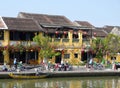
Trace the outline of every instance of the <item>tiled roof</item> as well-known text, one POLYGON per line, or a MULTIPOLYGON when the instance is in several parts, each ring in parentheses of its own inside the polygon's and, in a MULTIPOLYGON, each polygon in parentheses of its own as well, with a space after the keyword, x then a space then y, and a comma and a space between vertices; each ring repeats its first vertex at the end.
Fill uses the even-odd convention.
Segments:
POLYGON ((92 29, 88 31, 88 35, 95 35, 97 37, 106 37, 108 34, 102 29, 104 28, 94 28, 96 29, 92 29))
POLYGON ((13 30, 26 31, 42 31, 43 29, 37 25, 35 21, 31 19, 15 18, 9 17, 3 17, 2 16, 3 20, 7 26, 9 30, 13 30))
POLYGON ((2 19, 2 17, 0 17, 0 29, 6 29, 6 27, 2 19))
POLYGON ((78 26, 79 26, 91 28, 95 28, 93 25, 86 21, 76 21, 74 22, 78 24, 78 26))
POLYGON ((105 27, 104 25, 104 30, 108 33, 110 33, 115 26, 110 26, 106 25, 105 27))
POLYGON ((64 16, 58 15, 54 15, 40 14, 36 14, 30 13, 20 12, 18 15, 18 17, 23 18, 31 18, 37 21, 39 23, 37 24, 45 25, 43 24, 48 25, 46 24, 50 25, 54 25, 65 26, 74 26, 74 25, 69 19, 64 16))
POLYGON ((4 25, 2 21, 0 21, 0 28, 4 28, 4 25))

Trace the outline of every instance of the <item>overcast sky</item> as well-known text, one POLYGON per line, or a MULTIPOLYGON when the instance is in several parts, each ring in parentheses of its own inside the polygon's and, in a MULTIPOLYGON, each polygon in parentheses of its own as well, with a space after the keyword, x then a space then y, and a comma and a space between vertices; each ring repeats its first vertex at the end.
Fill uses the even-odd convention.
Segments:
POLYGON ((79 21, 87 21, 91 23, 92 24, 97 27, 101 27, 105 25, 120 26, 120 0, 1 0, 0 5, 0 16, 11 17, 17 17, 18 13, 21 12, 38 13, 42 14, 59 15, 63 15, 65 16, 72 21, 78 20, 79 21))

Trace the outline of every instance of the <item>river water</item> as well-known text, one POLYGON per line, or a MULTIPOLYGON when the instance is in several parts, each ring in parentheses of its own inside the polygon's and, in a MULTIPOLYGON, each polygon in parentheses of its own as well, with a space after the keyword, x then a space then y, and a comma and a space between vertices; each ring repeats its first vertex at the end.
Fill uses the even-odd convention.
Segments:
POLYGON ((79 77, 63 78, 50 78, 40 79, 24 80, 8 79, 0 79, 0 88, 120 88, 120 77, 116 76, 114 77, 79 77))

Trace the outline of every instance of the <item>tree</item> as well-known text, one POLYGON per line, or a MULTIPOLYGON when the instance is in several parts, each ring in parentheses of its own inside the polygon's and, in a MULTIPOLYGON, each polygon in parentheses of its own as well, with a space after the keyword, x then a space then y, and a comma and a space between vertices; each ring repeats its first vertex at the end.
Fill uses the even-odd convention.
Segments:
POLYGON ((105 39, 99 38, 94 39, 92 41, 92 45, 91 46, 93 51, 96 55, 96 59, 97 57, 100 62, 102 60, 104 55, 105 55, 107 48, 107 41, 106 43, 105 39))
POLYGON ((109 54, 110 57, 111 55, 111 57, 116 55, 120 50, 120 37, 116 35, 110 34, 105 38, 96 38, 92 40, 92 45, 91 46, 93 50, 96 55, 96 59, 97 57, 100 62, 102 60, 104 56, 109 54))
POLYGON ((33 41, 37 43, 40 47, 40 53, 39 54, 41 58, 47 59, 52 57, 55 56, 59 55, 60 53, 55 51, 55 49, 57 46, 56 45, 58 44, 50 42, 51 40, 51 38, 47 36, 43 36, 42 34, 38 34, 40 35, 36 35, 33 39, 33 41))
POLYGON ((107 52, 111 57, 115 56, 119 51, 120 53, 120 36, 114 35, 115 34, 110 34, 105 38, 107 42, 107 52))

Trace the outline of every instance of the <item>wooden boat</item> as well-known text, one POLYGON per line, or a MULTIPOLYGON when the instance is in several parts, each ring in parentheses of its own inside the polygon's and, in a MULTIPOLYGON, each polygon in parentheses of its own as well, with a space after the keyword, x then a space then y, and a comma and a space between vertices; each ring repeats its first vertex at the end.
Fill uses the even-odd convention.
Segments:
POLYGON ((38 73, 40 74, 32 73, 10 73, 9 76, 14 79, 38 79, 45 78, 49 75, 46 73, 38 73))

